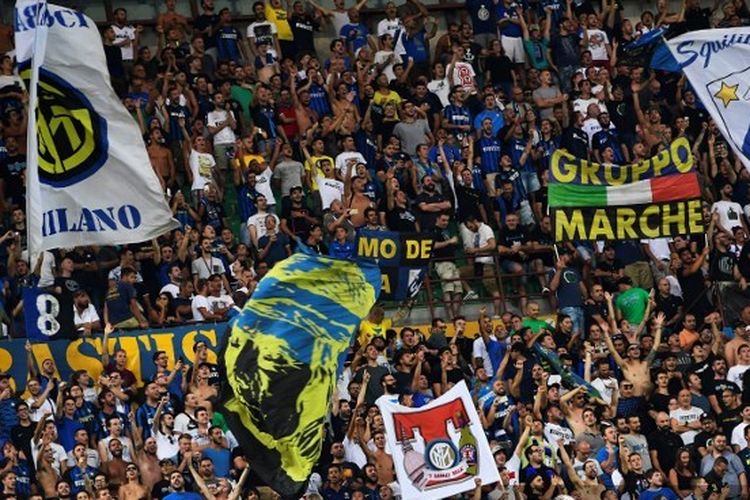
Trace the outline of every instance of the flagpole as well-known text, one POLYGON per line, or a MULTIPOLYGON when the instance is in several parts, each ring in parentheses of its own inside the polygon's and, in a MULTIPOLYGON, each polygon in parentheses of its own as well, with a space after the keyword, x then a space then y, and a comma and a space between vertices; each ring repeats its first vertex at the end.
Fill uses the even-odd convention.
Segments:
POLYGON ((30 60, 31 75, 29 81, 29 102, 27 114, 27 159, 26 182, 27 194, 26 198, 27 234, 27 241, 29 264, 31 268, 35 268, 37 257, 39 253, 38 235, 31 231, 41 230, 41 225, 30 219, 36 215, 32 209, 32 205, 39 202, 41 195, 38 176, 38 146, 37 125, 37 114, 39 71, 44 59, 44 53, 46 46, 46 26, 43 26, 42 21, 48 9, 46 0, 42 0, 37 3, 35 18, 33 49, 30 60))

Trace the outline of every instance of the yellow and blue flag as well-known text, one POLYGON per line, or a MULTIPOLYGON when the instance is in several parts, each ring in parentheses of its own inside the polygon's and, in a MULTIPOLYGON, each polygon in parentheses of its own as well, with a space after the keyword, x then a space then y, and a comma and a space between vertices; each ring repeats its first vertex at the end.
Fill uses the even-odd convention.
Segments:
POLYGON ((232 431, 261 479, 282 496, 298 498, 321 454, 324 423, 340 366, 358 325, 374 304, 380 292, 380 271, 375 263, 338 259, 315 255, 301 245, 301 250, 275 266, 259 284, 252 297, 230 327, 221 358, 227 381, 222 390, 223 413, 232 431))

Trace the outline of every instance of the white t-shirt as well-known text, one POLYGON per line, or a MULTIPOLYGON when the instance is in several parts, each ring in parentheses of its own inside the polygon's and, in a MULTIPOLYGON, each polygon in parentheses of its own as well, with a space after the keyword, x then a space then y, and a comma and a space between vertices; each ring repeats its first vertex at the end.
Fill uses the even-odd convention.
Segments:
POLYGON ((192 191, 201 190, 208 184, 213 181, 212 173, 213 169, 216 164, 214 157, 208 153, 201 153, 195 150, 191 150, 189 161, 189 166, 193 177, 193 181, 191 187, 192 191))
POLYGON ((449 99, 450 89, 450 85, 447 77, 440 80, 433 80, 429 82, 427 86, 429 91, 436 95, 440 100, 441 104, 444 106, 448 106, 450 103, 449 99))
MULTIPOLYGON (((61 465, 63 462, 67 462, 67 455, 63 447, 59 444, 55 442, 51 442, 50 444, 53 453, 52 466, 59 475, 61 471, 61 465)), ((31 447, 33 462, 35 467, 38 467, 39 445, 32 440, 31 447)), ((41 444, 41 438, 38 443, 41 444)))
POLYGON ((119 27, 113 24, 112 27, 115 35, 115 39, 114 43, 117 44, 125 40, 131 40, 131 44, 126 44, 120 47, 122 57, 123 61, 130 61, 134 60, 134 50, 132 41, 134 41, 136 32, 134 27, 130 25, 119 27))
POLYGON ((226 271, 222 260, 216 257, 211 256, 210 260, 206 259, 201 256, 197 256, 193 261, 191 267, 191 275, 198 275, 198 278, 207 279, 213 274, 224 274, 226 271))
POLYGON ((215 296, 208 296, 207 298, 210 305, 209 311, 215 312, 220 309, 227 309, 235 305, 234 301, 230 296, 225 294, 222 294, 217 297, 215 296))
POLYGON ((403 62, 401 56, 393 51, 380 50, 375 53, 373 60, 374 64, 380 65, 386 62, 391 55, 393 55, 393 59, 390 64, 384 66, 382 72, 388 77, 388 81, 391 82, 396 79, 395 74, 393 70, 393 66, 403 62))
POLYGON ((260 22, 254 22, 249 25, 246 32, 247 37, 251 39, 254 43, 258 39, 266 39, 270 42, 272 42, 273 35, 277 35, 277 29, 275 24, 267 20, 260 22))
MULTIPOLYGON (((602 130, 602 127, 598 120, 594 118, 588 118, 583 122, 582 128, 588 135, 589 147, 591 147, 594 134, 602 130)), ((614 124, 610 123, 610 130, 615 128, 614 124)))
MULTIPOLYGON (((29 418, 35 423, 40 421, 45 413, 49 413, 52 415, 54 415, 56 411, 56 406, 54 401, 49 397, 42 403, 38 409, 34 410, 30 407, 34 401, 34 398, 31 397, 25 400, 29 407, 29 418)), ((49 417, 48 420, 53 421, 53 417, 49 417)))
POLYGON ((732 432, 731 439, 731 445, 738 445, 741 450, 747 446, 747 442, 744 436, 744 432, 746 427, 750 424, 743 422, 735 426, 732 432))
POLYGON ((273 176, 273 172, 268 165, 264 171, 256 175, 256 184, 255 188, 258 193, 263 195, 266 197, 268 206, 272 207, 276 205, 276 201, 271 186, 271 180, 273 176))
POLYGON ((163 434, 161 431, 157 431, 154 435, 157 445, 157 457, 159 460, 166 459, 170 459, 176 456, 179 451, 179 442, 180 432, 173 431, 172 435, 163 434))
POLYGON ((575 442, 575 438, 571 429, 561 426, 558 424, 547 422, 544 426, 544 432, 545 440, 549 443, 556 449, 558 439, 563 439, 565 445, 575 442))
POLYGON ((741 390, 743 390, 743 376, 745 372, 750 368, 750 365, 736 364, 729 369, 727 373, 727 380, 736 383, 741 390))
POLYGON ((343 441, 343 445, 345 452, 345 460, 351 462, 355 463, 360 468, 364 467, 367 463, 367 458, 365 454, 360 447, 359 444, 349 439, 348 435, 343 441))
POLYGON ((588 99, 579 98, 573 101, 574 112, 579 112, 586 116, 589 105, 593 104, 597 104, 602 112, 607 112, 606 106, 597 99, 597 98, 593 96, 588 99))
MULTIPOLYGON (((213 140, 214 145, 220 145, 233 144, 236 140, 236 135, 230 126, 226 126, 214 135, 213 140)), ((218 125, 218 123, 226 121, 229 119, 229 112, 225 110, 215 110, 207 113, 207 125, 214 127, 218 125)))
POLYGON ((327 210, 333 201, 337 199, 343 202, 344 192, 344 182, 334 179, 325 178, 320 176, 316 176, 322 203, 322 209, 327 210))
POLYGON ((401 21, 398 17, 392 20, 385 18, 379 21, 377 27, 377 36, 380 37, 386 34, 390 34, 395 40, 396 36, 396 31, 403 30, 403 26, 401 21))
POLYGON ((617 380, 611 377, 607 379, 603 379, 598 377, 591 382, 592 386, 597 389, 602 397, 602 400, 609 404, 610 404, 614 391, 617 386, 617 380))
POLYGON ((166 293, 170 294, 173 298, 177 298, 179 294, 179 286, 173 283, 168 283, 161 288, 160 293, 166 293))
POLYGON ((658 238, 654 239, 642 239, 641 242, 643 244, 647 244, 655 257, 660 260, 670 261, 671 255, 671 251, 669 246, 670 238, 658 238))
POLYGON ((211 311, 211 305, 208 300, 208 298, 204 296, 199 294, 194 296, 191 302, 191 307, 193 315, 193 319, 196 320, 201 321, 205 319, 201 312, 200 313, 200 308, 204 308, 208 311, 211 311))
MULTIPOLYGON (((472 90, 475 86, 475 72, 471 64, 463 62, 457 62, 453 74, 453 85, 463 86, 465 90, 472 90)), ((445 74, 449 74, 447 70, 445 74)))
POLYGON ((262 213, 258 213, 254 215, 249 217, 247 221, 247 226, 254 226, 256 230, 256 234, 258 240, 267 234, 267 230, 265 222, 267 216, 272 215, 276 220, 277 228, 280 222, 278 216, 275 214, 270 214, 267 212, 262 213))
POLYGON ((191 430, 197 427, 197 423, 194 418, 190 417, 187 413, 182 412, 175 417, 174 424, 174 430, 180 433, 186 433, 191 430))
POLYGON ((719 222, 724 229, 731 231, 736 226, 742 226, 741 219, 743 212, 741 205, 735 202, 721 200, 714 203, 711 208, 711 212, 719 212, 719 222))
MULTIPOLYGON (((483 361, 483 365, 489 377, 494 377, 494 372, 491 360, 485 344, 481 335, 479 335, 474 341, 472 347, 472 359, 481 358, 483 361)), ((490 340, 497 340, 496 336, 494 334, 490 335, 490 340)))
MULTIPOLYGON (((670 419, 674 419, 683 425, 688 425, 688 424, 696 421, 700 421, 701 416, 704 414, 703 410, 694 406, 688 409, 678 408, 670 412, 669 415, 670 419)), ((698 430, 689 430, 681 433, 679 433, 685 445, 689 445, 693 444, 695 437, 699 432, 698 430)))
POLYGON ((89 306, 82 312, 80 314, 74 305, 74 323, 76 326, 87 323, 91 323, 101 320, 93 304, 89 304, 89 306))
POLYGON ((609 44, 609 40, 607 35, 603 30, 597 29, 588 29, 587 32, 589 44, 588 43, 588 48, 591 52, 593 62, 594 61, 604 61, 608 60, 608 54, 605 46, 609 44))
POLYGON ((345 178, 347 171, 349 161, 352 160, 352 176, 356 175, 355 168, 357 163, 367 163, 365 159, 361 153, 356 151, 352 151, 348 152, 342 152, 337 155, 335 161, 335 167, 342 179, 345 178))
MULTIPOLYGON (((491 228, 487 225, 479 221, 479 226, 476 233, 471 231, 463 224, 459 226, 464 248, 480 248, 486 245, 489 240, 494 238, 494 234, 491 228)), ((483 256, 474 258, 475 263, 488 264, 492 264, 493 260, 492 256, 483 256)))

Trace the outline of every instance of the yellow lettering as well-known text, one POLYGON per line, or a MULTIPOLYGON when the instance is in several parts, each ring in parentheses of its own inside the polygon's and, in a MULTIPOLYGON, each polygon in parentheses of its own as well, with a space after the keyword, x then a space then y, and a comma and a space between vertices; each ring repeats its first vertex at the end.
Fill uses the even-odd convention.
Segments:
POLYGON ((605 180, 608 185, 621 185, 625 183, 627 179, 627 172, 630 167, 626 166, 604 165, 604 174, 605 180), (615 178, 614 174, 616 172, 620 175, 615 178))
POLYGON ((385 239, 380 241, 380 254, 382 258, 390 259, 396 256, 397 250, 397 246, 395 241, 389 239, 385 239))
POLYGON ((358 255, 362 257, 368 257, 377 258, 378 240, 373 238, 360 237, 358 245, 358 255))
POLYGON ((420 241, 416 240, 406 240, 406 249, 405 247, 406 253, 406 259, 415 259, 419 257, 420 251, 420 241))
POLYGON ((550 167, 553 178, 559 182, 564 183, 572 182, 575 178, 576 174, 576 158, 568 153, 558 149, 553 154, 550 163, 550 167))
POLYGON ((673 205, 665 204, 662 210, 662 234, 685 234, 686 221, 685 212, 685 206, 684 201, 673 205), (669 227, 674 224, 676 227, 673 232, 669 227), (676 210, 676 213, 672 213, 673 206, 676 210))
POLYGON ((187 359, 193 359, 194 355, 193 348, 197 340, 204 340, 202 339, 196 339, 197 335, 200 334, 206 338, 208 347, 207 362, 216 363, 217 357, 215 350, 217 342, 215 330, 211 329, 212 330, 194 330, 189 332, 182 338, 181 347, 181 355, 187 359))
MULTIPOLYGON (((41 367, 45 360, 54 360, 54 358, 49 347, 48 343, 36 343, 32 345, 32 353, 37 362, 37 366, 41 367)), ((61 377, 58 368, 55 363, 54 368, 55 368, 54 375, 61 379, 61 377)), ((49 376, 48 374, 44 373, 44 375, 49 376)))
POLYGON ((150 338, 154 345, 154 352, 159 351, 164 351, 168 357, 168 369, 172 370, 177 359, 174 348, 174 333, 169 333, 165 332, 163 333, 151 334, 150 338))
POLYGON ((381 273, 381 290, 383 294, 390 294, 391 292, 391 286, 389 277, 387 274, 383 273, 382 275, 381 273))
POLYGON ((127 353, 127 367, 135 376, 137 381, 142 381, 141 366, 141 361, 140 350, 138 346, 138 336, 122 336, 118 337, 119 343, 119 348, 123 350, 127 353))
POLYGON ((590 232, 587 238, 592 240, 605 239, 609 240, 614 239, 615 236, 612 229, 612 226, 605 209, 596 209, 594 213, 592 220, 590 232))
POLYGON ((685 173, 693 170, 694 160, 688 140, 683 137, 681 137, 671 143, 670 148, 671 161, 673 162, 680 173, 685 173))
POLYGON ((580 172, 581 180, 581 184, 601 185, 601 182, 597 175, 600 165, 596 163, 591 163, 586 160, 581 160, 580 172))
POLYGON ((67 346, 66 353, 66 359, 69 366, 72 371, 82 370, 86 370, 93 380, 97 380, 102 372, 102 366, 100 357, 89 356, 81 352, 81 348, 84 343, 93 345, 96 353, 101 353, 101 339, 96 339, 92 338, 85 341, 81 339, 73 341, 67 346))
POLYGON ((645 160, 643 161, 632 165, 631 171, 632 173, 631 175, 632 177, 630 181, 633 182, 640 180, 641 175, 649 170, 651 161, 649 160, 645 160))
POLYGON ((558 209, 554 211, 555 231, 556 241, 564 241, 578 239, 586 239, 586 234, 585 225, 582 213, 580 209, 573 209, 570 213, 570 218, 565 209, 558 209))
POLYGON ((704 226, 701 200, 690 200, 687 202, 688 212, 688 230, 687 232, 691 234, 700 233, 704 231, 704 226))
POLYGON ((636 220, 636 213, 631 209, 627 209, 619 206, 616 212, 616 223, 617 239, 637 239, 638 237, 636 232, 634 231, 633 226, 636 220))
POLYGON ((432 253, 432 249, 433 241, 431 240, 423 240, 421 246, 421 254, 420 258, 423 259, 429 259, 432 253))
POLYGON ((658 221, 660 209, 659 205, 650 205, 645 207, 640 217, 639 222, 640 230, 643 235, 648 238, 656 238, 660 237, 659 229, 658 225, 655 227, 649 225, 649 217, 656 217, 658 221))
POLYGON ((661 175, 663 169, 670 165, 671 161, 669 152, 667 150, 663 150, 656 155, 652 158, 653 170, 654 170, 653 177, 657 177, 661 175))
MULTIPOLYGON (((7 373, 9 372, 13 364, 13 354, 5 349, 0 349, 0 372, 7 373)), ((10 382, 11 389, 15 392, 18 386, 17 381, 16 381, 11 377, 10 382)), ((19 362, 23 362, 23 360, 19 360, 19 362)))

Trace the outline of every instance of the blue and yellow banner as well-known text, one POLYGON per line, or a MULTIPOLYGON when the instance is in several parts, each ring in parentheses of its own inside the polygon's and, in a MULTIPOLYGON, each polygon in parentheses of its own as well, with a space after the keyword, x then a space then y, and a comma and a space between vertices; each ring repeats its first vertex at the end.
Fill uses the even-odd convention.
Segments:
MULTIPOLYGON (((155 368, 152 357, 155 352, 161 350, 167 352, 170 370, 178 358, 190 363, 194 357, 193 346, 199 340, 205 341, 209 348, 209 361, 216 364, 218 350, 228 323, 223 322, 187 325, 161 329, 115 332, 109 339, 109 352, 113 353, 115 349, 122 348, 128 353, 128 367, 136 376, 139 381, 147 380, 155 375, 155 368)), ((101 359, 103 343, 103 336, 99 334, 90 338, 71 341, 64 340, 32 343, 32 353, 38 368, 45 359, 54 359, 57 369, 57 375, 61 380, 68 379, 76 370, 85 369, 95 381, 103 370, 101 359)), ((12 386, 19 390, 24 390, 28 375, 25 346, 26 339, 0 341, 0 373, 8 373, 11 377, 12 386)))
POLYGON ((375 259, 381 271, 381 300, 406 300, 416 295, 421 286, 427 271, 429 262, 433 249, 433 238, 430 234, 414 233, 402 233, 390 231, 381 231, 363 230, 358 233, 357 244, 357 257, 365 259, 375 259))
POLYGON ((303 244, 298 252, 277 264, 263 279, 238 317, 232 322, 221 356, 227 383, 222 389, 222 412, 235 436, 261 478, 284 498, 299 498, 321 453, 324 425, 338 372, 358 325, 374 304, 380 290, 380 272, 375 264, 311 255, 303 244))

